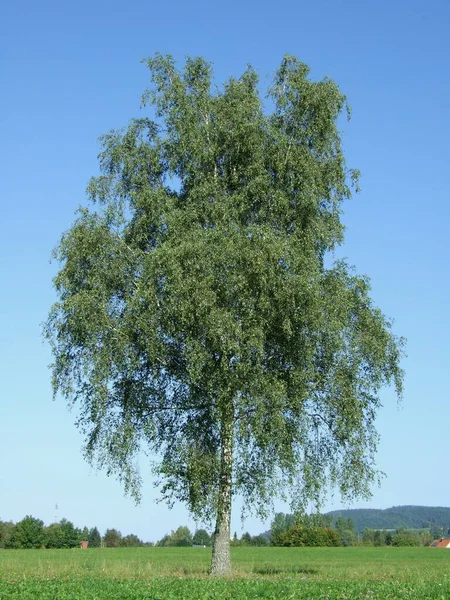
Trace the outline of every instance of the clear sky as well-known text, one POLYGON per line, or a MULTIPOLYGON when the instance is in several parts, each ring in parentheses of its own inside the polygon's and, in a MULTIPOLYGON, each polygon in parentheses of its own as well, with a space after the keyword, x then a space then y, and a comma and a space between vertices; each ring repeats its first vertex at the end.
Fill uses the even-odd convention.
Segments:
MULTIPOLYGON (((381 489, 375 488, 372 501, 353 505, 383 508, 398 504, 450 505, 448 463, 450 342, 449 305, 450 288, 448 259, 450 136, 450 3, 446 0, 386 0, 242 1, 121 1, 35 2, 31 0, 5 3, 0 14, 0 117, 1 225, 0 248, 1 290, 0 299, 0 519, 18 521, 28 513, 51 523, 58 503, 58 518, 65 516, 79 526, 114 527, 152 541, 181 524, 194 525, 181 505, 170 510, 155 502, 156 492, 143 464, 144 498, 138 508, 124 495, 118 483, 91 469, 81 456, 82 439, 74 425, 76 412, 69 413, 61 399, 53 401, 50 386, 50 349, 42 342, 40 326, 55 298, 51 281, 57 267, 48 261, 61 233, 71 225, 77 206, 86 202, 84 190, 90 176, 97 173, 98 136, 140 114, 140 95, 148 82, 148 74, 140 59, 158 52, 173 54, 179 62, 187 55, 202 55, 213 62, 218 83, 241 73, 250 62, 261 74, 261 87, 267 86, 284 53, 294 54, 310 65, 312 78, 333 77, 348 97, 354 116, 343 132, 348 165, 362 170, 362 192, 345 206, 344 220, 348 228, 343 254, 372 279, 374 299, 386 314, 395 318, 395 332, 408 338, 404 403, 398 408, 393 393, 386 390, 377 425, 381 436, 377 466, 387 474, 381 489)), ((243 528, 257 534, 268 525, 249 518, 243 528)), ((242 532, 239 516, 235 510, 232 529, 242 532)), ((340 508, 337 496, 325 508, 340 508)))

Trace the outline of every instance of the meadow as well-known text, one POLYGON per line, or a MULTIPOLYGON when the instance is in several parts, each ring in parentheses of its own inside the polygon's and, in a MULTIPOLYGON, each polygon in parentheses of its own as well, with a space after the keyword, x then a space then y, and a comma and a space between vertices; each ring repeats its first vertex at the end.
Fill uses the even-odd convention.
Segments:
POLYGON ((264 548, 237 547, 232 549, 233 576, 223 579, 214 579, 207 575, 211 550, 199 548, 136 548, 72 550, 0 550, 0 599, 35 600, 132 600, 153 600, 272 599, 346 600, 355 599, 450 599, 450 551, 427 548, 264 548))

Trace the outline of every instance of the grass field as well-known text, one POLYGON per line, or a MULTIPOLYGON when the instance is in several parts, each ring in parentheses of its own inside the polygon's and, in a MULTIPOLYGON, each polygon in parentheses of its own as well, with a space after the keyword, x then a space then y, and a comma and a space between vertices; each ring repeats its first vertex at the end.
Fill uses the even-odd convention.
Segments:
POLYGON ((450 600, 450 551, 426 548, 232 548, 233 576, 226 579, 212 579, 207 574, 211 550, 191 548, 126 548, 121 549, 56 550, 0 550, 0 599, 35 600, 132 600, 144 600, 279 599, 349 600, 354 599, 437 599, 450 600))

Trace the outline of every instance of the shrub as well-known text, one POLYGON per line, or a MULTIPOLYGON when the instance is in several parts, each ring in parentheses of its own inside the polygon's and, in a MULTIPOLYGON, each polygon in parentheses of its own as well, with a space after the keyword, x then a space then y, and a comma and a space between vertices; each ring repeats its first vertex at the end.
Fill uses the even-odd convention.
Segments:
POLYGON ((295 546, 299 547, 304 546, 314 547, 339 546, 339 536, 336 530, 326 527, 304 527, 300 525, 294 525, 285 532, 283 532, 272 538, 272 545, 283 546, 295 546))

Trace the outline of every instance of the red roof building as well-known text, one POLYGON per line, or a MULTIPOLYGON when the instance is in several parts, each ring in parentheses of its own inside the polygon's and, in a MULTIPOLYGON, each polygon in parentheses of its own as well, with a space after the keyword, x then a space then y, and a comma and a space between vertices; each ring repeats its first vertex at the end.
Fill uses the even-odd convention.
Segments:
POLYGON ((441 538, 434 540, 430 545, 430 547, 442 548, 446 548, 450 549, 450 539, 448 538, 441 538))

